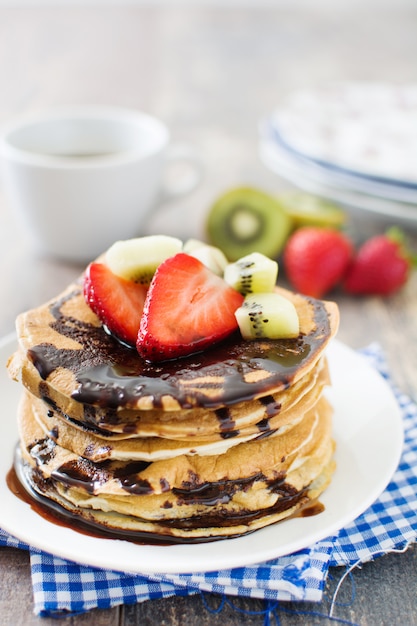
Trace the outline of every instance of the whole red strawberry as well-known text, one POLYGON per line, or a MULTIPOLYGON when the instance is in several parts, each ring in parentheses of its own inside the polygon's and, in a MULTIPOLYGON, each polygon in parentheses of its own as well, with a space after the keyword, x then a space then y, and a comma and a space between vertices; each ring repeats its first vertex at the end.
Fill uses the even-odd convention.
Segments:
POLYGON ((345 274, 353 256, 353 245, 349 238, 340 231, 332 228, 306 226, 296 230, 288 240, 284 253, 284 264, 287 276, 295 289, 304 294, 317 298, 321 298, 341 281, 345 274))
POLYGON ((403 233, 398 229, 391 229, 385 234, 377 235, 369 239, 360 247, 344 281, 344 289, 351 294, 376 295, 389 295, 400 289, 407 281, 413 262, 405 247, 403 233))

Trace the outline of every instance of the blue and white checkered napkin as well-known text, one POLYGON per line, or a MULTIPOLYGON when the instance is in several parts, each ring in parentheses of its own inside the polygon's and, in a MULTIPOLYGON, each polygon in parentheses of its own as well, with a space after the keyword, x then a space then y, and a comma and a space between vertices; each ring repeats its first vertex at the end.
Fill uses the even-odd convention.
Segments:
MULTIPOLYGON (((390 551, 403 549, 417 538, 417 406, 395 387, 392 387, 403 414, 405 437, 405 445, 399 466, 390 483, 382 495, 365 513, 339 532, 338 536, 324 540, 294 554, 256 565, 208 573, 172 575, 133 575, 82 566, 30 548, 0 530, 0 545, 29 549, 30 553, 35 612, 42 616, 57 616, 70 612, 82 612, 95 608, 107 608, 121 604, 128 604, 175 595, 185 596, 201 592, 211 592, 233 596, 241 596, 280 601, 284 600, 321 601, 328 571, 331 565, 351 566, 371 560, 390 551)), ((361 352, 392 386, 382 353, 378 346, 372 345, 361 352)))

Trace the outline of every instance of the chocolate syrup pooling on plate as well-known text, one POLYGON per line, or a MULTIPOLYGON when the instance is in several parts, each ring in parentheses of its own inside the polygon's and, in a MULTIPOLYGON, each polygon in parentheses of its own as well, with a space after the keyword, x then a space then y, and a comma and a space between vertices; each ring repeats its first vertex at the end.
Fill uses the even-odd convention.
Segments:
MULTIPOLYGON (((255 512, 241 512, 237 515, 231 516, 229 511, 224 517, 220 513, 169 521, 165 522, 168 534, 166 535, 149 532, 132 531, 111 528, 89 519, 84 519, 75 511, 68 510, 42 493, 43 489, 51 489, 50 485, 37 484, 36 470, 32 469, 23 461, 19 446, 16 446, 14 465, 7 475, 7 486, 20 499, 30 505, 33 510, 47 521, 96 538, 121 539, 144 545, 168 545, 190 543, 204 543, 210 541, 224 540, 224 537, 188 538, 173 537, 169 535, 169 527, 179 525, 183 528, 192 528, 205 522, 209 526, 234 525, 244 523, 265 513, 255 512)), ((244 489, 258 479, 262 479, 262 475, 243 480, 223 481, 196 487, 190 485, 190 489, 175 489, 178 499, 189 503, 198 502, 210 505, 220 500, 227 502, 236 490, 244 489)), ((273 513, 290 508, 299 502, 301 508, 291 517, 304 517, 318 514, 325 509, 320 502, 311 502, 305 495, 304 490, 298 491, 286 483, 284 474, 269 483, 269 488, 281 495, 277 503, 268 512, 273 513)), ((240 536, 240 533, 227 537, 240 536)))

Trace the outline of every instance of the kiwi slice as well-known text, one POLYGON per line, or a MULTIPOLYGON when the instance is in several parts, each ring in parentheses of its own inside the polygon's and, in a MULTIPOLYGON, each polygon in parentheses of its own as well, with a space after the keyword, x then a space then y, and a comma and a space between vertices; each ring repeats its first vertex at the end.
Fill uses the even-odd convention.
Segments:
POLYGON ((295 228, 306 226, 314 226, 340 228, 344 226, 346 222, 346 213, 341 207, 320 197, 301 192, 290 192, 279 196, 283 207, 288 213, 292 219, 295 228))
POLYGON ((206 226, 208 238, 211 244, 221 249, 230 261, 234 261, 255 251, 259 252, 273 259, 278 257, 292 229, 293 224, 291 218, 279 200, 255 188, 243 187, 231 190, 220 197, 211 208, 208 214, 206 226))
POLYGON ((268 338, 266 339, 296 338, 299 334, 299 319, 295 306, 290 300, 275 292, 270 293, 260 293, 248 295, 241 306, 235 311, 235 315, 242 337, 247 340, 259 339, 268 338))
POLYGON ((224 280, 231 286, 245 296, 250 293, 265 292, 272 292, 276 283, 278 272, 278 263, 275 261, 258 252, 254 252, 241 258, 237 261, 227 265, 224 271, 224 280))
POLYGON ((113 273, 126 279, 134 282, 149 285, 158 266, 167 258, 176 254, 182 250, 183 243, 180 239, 173 237, 161 235, 151 235, 142 237, 119 241, 117 241, 106 251, 105 258, 106 263, 113 273))

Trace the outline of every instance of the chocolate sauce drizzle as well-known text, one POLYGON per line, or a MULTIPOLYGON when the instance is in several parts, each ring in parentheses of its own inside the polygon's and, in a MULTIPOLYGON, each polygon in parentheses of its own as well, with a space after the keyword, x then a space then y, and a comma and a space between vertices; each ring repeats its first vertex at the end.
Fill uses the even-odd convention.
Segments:
MULTIPOLYGON (((243 510, 232 512, 220 506, 211 512, 186 518, 160 520, 157 525, 166 529, 166 536, 163 531, 159 532, 128 531, 110 527, 88 518, 82 518, 79 512, 69 510, 46 495, 55 489, 55 481, 58 477, 45 480, 42 475, 36 468, 32 469, 23 460, 18 446, 15 455, 13 485, 14 493, 31 504, 41 514, 50 521, 67 525, 75 530, 98 536, 104 536, 128 540, 138 543, 164 544, 209 542, 227 538, 223 536, 197 537, 179 537, 171 536, 170 529, 178 528, 191 530, 195 528, 224 527, 241 526, 266 515, 277 514, 298 505, 303 506, 310 502, 307 495, 308 487, 299 491, 285 482, 285 475, 280 475, 268 483, 269 489, 280 496, 274 505, 266 509, 253 511, 243 510)), ((227 504, 238 490, 248 490, 255 481, 264 479, 261 473, 249 478, 237 480, 227 480, 197 485, 192 485, 188 488, 174 490, 179 505, 199 503, 208 506, 227 504)), ((66 477, 62 471, 67 486, 79 486, 79 478, 83 483, 82 474, 67 468, 66 477)), ((231 533, 228 538, 242 535, 241 529, 238 533, 231 533)), ((161 508, 169 509, 172 505, 168 504, 161 508)))
MULTIPOLYGON (((66 314, 63 309, 66 302, 82 295, 80 287, 49 305, 54 321, 50 324, 53 330, 78 342, 83 349, 58 348, 49 343, 38 344, 28 351, 28 355, 41 376, 40 395, 50 406, 50 413, 60 410, 49 396, 47 378, 58 369, 64 367, 73 373, 78 386, 71 396, 84 405, 84 416, 89 428, 101 432, 96 423, 96 408, 104 409, 107 421, 118 422, 117 409, 134 407, 137 399, 145 395, 152 397, 155 408, 163 407, 163 396, 173 396, 183 409, 197 407, 214 409, 221 426, 221 436, 226 439, 239 434, 229 408, 237 403, 254 399, 262 392, 261 404, 265 407, 265 418, 258 422, 259 438, 272 435, 269 419, 278 414, 281 408, 271 395, 264 397, 265 391, 288 387, 301 364, 315 355, 329 335, 330 325, 326 309, 321 301, 309 300, 314 312, 315 331, 293 340, 263 340, 246 342, 237 333, 205 352, 158 364, 152 364, 141 359, 135 350, 123 345, 103 329, 66 314), (211 376, 222 379, 221 389, 213 385, 210 395, 196 390, 197 382, 191 396, 186 393, 183 382, 211 376), (269 374, 268 382, 248 383, 244 377, 255 370, 261 370, 269 374)), ((265 515, 281 512, 307 500, 305 490, 297 491, 280 475, 268 483, 268 488, 280 496, 274 506, 262 511, 242 510, 234 513, 222 508, 237 492, 251 489, 255 482, 266 478, 260 474, 243 479, 201 483, 196 475, 179 488, 172 489, 179 505, 196 504, 214 508, 211 512, 189 518, 166 520, 160 523, 168 529, 178 527, 183 529, 241 525, 265 515)), ((109 461, 94 463, 83 457, 64 464, 52 472, 52 478, 45 480, 40 470, 27 468, 20 457, 16 457, 15 470, 27 493, 45 508, 58 514, 72 525, 78 516, 52 501, 46 494, 55 488, 56 483, 83 489, 90 494, 113 475, 125 491, 133 495, 149 495, 154 492, 149 482, 140 475, 150 464, 142 462, 133 462, 118 469, 109 461)), ((95 522, 88 522, 89 528, 125 539, 177 543, 214 540, 218 538, 184 539, 152 533, 125 532, 106 528, 95 522)), ((58 433, 51 431, 51 436, 36 442, 29 451, 40 466, 54 456, 58 433)), ((171 490, 168 482, 161 477, 162 493, 171 490)), ((173 506, 168 502, 163 508, 173 506)))
MULTIPOLYGON (((179 359, 156 364, 149 363, 140 358, 136 351, 120 343, 103 329, 67 315, 63 311, 63 305, 72 298, 80 296, 82 290, 78 289, 51 304, 50 311, 54 319, 50 326, 60 334, 75 340, 82 346, 82 350, 58 348, 49 343, 43 343, 35 346, 28 351, 28 355, 44 381, 58 368, 63 367, 73 372, 78 384, 72 395, 74 399, 90 407, 98 407, 115 412, 122 407, 133 408, 139 397, 151 396, 155 408, 163 408, 163 396, 173 396, 183 409, 198 407, 214 409, 249 400, 272 389, 288 387, 301 364, 314 356, 329 335, 329 321, 326 309, 320 301, 310 299, 314 315, 315 331, 296 339, 244 341, 237 332, 221 343, 203 352, 179 359), (213 386, 209 394, 204 392, 204 388, 196 384, 191 395, 186 393, 184 381, 190 382, 201 377, 221 377, 221 388, 213 386), (268 381, 247 382, 244 376, 256 369, 268 372, 268 381)), ((219 413, 223 423, 225 436, 233 436, 233 426, 219 413)), ((268 403, 267 410, 274 411, 268 403)))

